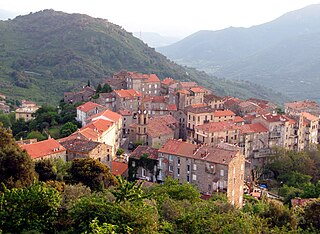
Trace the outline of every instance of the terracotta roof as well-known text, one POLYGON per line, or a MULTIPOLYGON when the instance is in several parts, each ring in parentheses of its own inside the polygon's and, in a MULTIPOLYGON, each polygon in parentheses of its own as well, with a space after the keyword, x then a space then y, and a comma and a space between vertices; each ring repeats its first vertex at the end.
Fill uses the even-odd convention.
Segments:
POLYGON ((176 104, 169 104, 168 106, 168 110, 171 111, 177 111, 177 107, 176 104))
POLYGON ((290 108, 293 109, 299 109, 314 107, 318 107, 320 106, 316 103, 318 102, 307 100, 303 100, 305 101, 297 101, 289 103, 285 103, 285 106, 290 108))
POLYGON ((115 176, 122 176, 128 169, 128 164, 121 162, 112 161, 112 174, 115 176))
POLYGON ((88 124, 71 135, 77 135, 79 134, 86 138, 86 139, 91 140, 97 141, 101 135, 109 129, 113 124, 113 122, 105 119, 98 119, 88 124))
POLYGON ((165 79, 160 82, 165 85, 169 85, 177 82, 173 79, 169 77, 166 77, 165 79))
POLYGON ((244 100, 242 100, 238 98, 232 97, 228 97, 226 98, 225 99, 224 105, 225 104, 227 106, 237 105, 238 104, 244 100))
POLYGON ((204 90, 202 88, 196 87, 194 87, 189 90, 195 93, 204 93, 204 90))
POLYGON ((77 110, 79 110, 83 112, 87 112, 96 108, 97 107, 105 108, 105 107, 99 104, 89 101, 90 102, 87 102, 77 107, 77 110))
POLYGON ((268 122, 285 122, 289 120, 284 116, 280 114, 274 113, 273 114, 269 113, 268 114, 262 115, 260 116, 268 122))
POLYGON ((259 123, 256 123, 252 124, 245 124, 241 126, 240 127, 240 131, 245 134, 250 133, 255 133, 268 132, 268 129, 261 124, 259 123))
POLYGON ((234 130, 238 130, 239 128, 239 126, 235 125, 235 122, 231 121, 227 121, 229 122, 212 122, 196 126, 195 128, 196 130, 200 130, 206 132, 218 132, 234 130))
POLYGON ((87 121, 99 119, 104 119, 117 123, 121 120, 122 116, 119 114, 108 109, 106 110, 101 112, 94 115, 87 119, 87 121))
POLYGON ((302 112, 301 115, 305 118, 310 121, 316 121, 320 119, 318 117, 306 112, 302 112))
POLYGON ((157 76, 156 74, 148 74, 147 77, 148 75, 148 79, 144 82, 150 82, 148 83, 153 82, 160 82, 160 80, 157 76))
POLYGON ((234 122, 238 123, 245 122, 245 121, 242 117, 238 116, 235 116, 234 121, 234 122))
POLYGON ((155 96, 147 95, 142 98, 142 102, 146 102, 159 103, 166 103, 167 99, 165 96, 155 96))
POLYGON ((118 96, 122 98, 126 98, 133 99, 137 97, 141 97, 142 95, 141 93, 133 89, 129 89, 125 90, 121 89, 122 90, 114 90, 114 91, 118 96))
POLYGON ((66 141, 60 142, 67 150, 74 151, 78 152, 87 153, 91 151, 101 144, 102 143, 87 140, 74 138, 76 139, 71 139, 66 141))
POLYGON ((238 154, 239 150, 237 149, 229 150, 221 148, 209 146, 201 145, 196 145, 186 142, 178 140, 170 139, 159 149, 159 152, 174 155, 181 156, 195 159, 200 160, 216 163, 226 165, 238 154))
POLYGON ((162 116, 158 116, 150 119, 147 128, 147 132, 150 137, 152 137, 152 138, 170 134, 172 134, 175 132, 168 126, 170 125, 177 124, 177 121, 173 116, 169 115, 164 115, 162 116))
POLYGON ((131 116, 132 114, 132 112, 131 111, 126 109, 127 110, 119 110, 118 113, 123 116, 131 116))
POLYGON ((140 145, 131 153, 130 158, 139 159, 140 159, 143 154, 147 154, 149 159, 157 160, 158 158, 158 149, 148 146, 144 146, 140 145))
POLYGON ((214 112, 214 117, 218 117, 229 116, 235 116, 235 113, 230 110, 223 110, 221 111, 219 110, 214 112))
POLYGON ((51 155, 52 154, 56 154, 67 150, 59 143, 59 142, 54 139, 50 139, 46 140, 30 144, 20 145, 21 149, 26 150, 27 152, 33 160, 34 159, 39 158, 51 155))
POLYGON ((191 93, 187 90, 183 89, 184 90, 178 90, 177 93, 185 94, 186 95, 190 94, 191 93))

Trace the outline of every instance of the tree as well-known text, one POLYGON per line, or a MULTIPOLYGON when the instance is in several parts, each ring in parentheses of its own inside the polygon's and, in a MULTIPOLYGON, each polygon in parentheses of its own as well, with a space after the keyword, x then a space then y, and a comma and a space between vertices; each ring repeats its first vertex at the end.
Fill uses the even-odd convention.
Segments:
POLYGON ((57 176, 57 175, 54 169, 52 161, 50 159, 46 159, 44 160, 40 160, 35 163, 35 171, 37 172, 39 176, 39 180, 45 182, 51 180, 56 180, 57 176))
POLYGON ((77 125, 76 125, 71 122, 66 122, 68 123, 64 124, 60 130, 60 137, 66 137, 70 135, 75 132, 78 128, 77 125))
POLYGON ((304 208, 304 212, 305 226, 309 228, 314 228, 315 230, 319 230, 320 228, 320 199, 317 199, 307 204, 304 208))
POLYGON ((0 121, 3 125, 5 128, 9 128, 11 125, 10 119, 9 118, 7 114, 1 113, 0 114, 0 121))
POLYGON ((101 84, 98 84, 97 88, 96 89, 96 94, 102 93, 101 92, 102 88, 101 84))
POLYGON ((21 150, 21 149, 15 142, 9 130, 4 129, 0 123, 0 183, 4 183, 7 188, 22 187, 31 184, 36 177, 35 169, 34 168, 34 164, 31 159, 27 152, 21 150))
POLYGON ((97 160, 90 158, 84 159, 76 159, 72 161, 71 168, 67 171, 70 175, 69 181, 72 183, 82 183, 87 186, 92 190, 97 191, 101 190, 117 183, 115 177, 111 173, 109 168, 107 165, 103 164, 97 160))
POLYGON ((38 131, 32 131, 27 135, 27 139, 37 139, 37 141, 41 141, 46 139, 46 138, 43 134, 38 131))
POLYGON ((53 188, 48 187, 42 182, 38 183, 31 184, 31 186, 24 188, 5 189, 4 191, 0 196, 0 230, 6 233, 20 233, 23 231, 37 231, 47 233, 48 231, 52 231, 52 224, 55 220, 58 214, 58 207, 59 209, 61 199, 59 193, 53 188))
POLYGON ((105 83, 102 88, 101 91, 101 93, 109 93, 113 91, 110 85, 106 83, 105 83))
POLYGON ((115 197, 116 198, 115 202, 118 203, 127 202, 141 201, 146 198, 150 196, 145 194, 141 188, 143 184, 143 182, 133 181, 135 182, 129 182, 121 177, 117 177, 118 186, 113 190, 111 192, 115 197))

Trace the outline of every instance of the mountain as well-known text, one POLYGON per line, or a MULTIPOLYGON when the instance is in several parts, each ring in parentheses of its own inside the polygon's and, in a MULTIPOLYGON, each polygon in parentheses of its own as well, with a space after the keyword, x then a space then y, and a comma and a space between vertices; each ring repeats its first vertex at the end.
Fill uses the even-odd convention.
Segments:
POLYGON ((268 99, 280 103, 284 97, 259 86, 246 82, 234 82, 215 78, 197 70, 177 65, 126 31, 120 26, 111 23, 105 19, 94 18, 80 14, 69 14, 52 10, 44 10, 39 12, 23 16, 19 16, 12 20, 0 21, 0 91, 10 97, 16 99, 30 99, 39 103, 55 103, 62 98, 63 92, 75 90, 89 81, 95 86, 105 78, 123 69, 145 73, 156 73, 160 78, 172 77, 178 80, 186 80, 195 81, 217 92, 218 95, 235 95, 241 97, 249 96, 268 99))
POLYGON ((167 46, 176 42, 179 41, 179 38, 164 36, 161 35, 157 33, 151 32, 133 32, 133 35, 138 38, 142 40, 143 42, 147 43, 149 47, 155 48, 160 47, 167 46))
POLYGON ((172 45, 166 47, 158 48, 158 50, 178 63, 194 67, 215 75, 229 79, 242 79, 251 81, 274 89, 294 99, 301 99, 306 98, 320 100, 317 89, 320 84, 320 43, 319 39, 320 35, 320 4, 316 4, 286 14, 268 23, 248 28, 231 28, 215 31, 200 31, 172 45))

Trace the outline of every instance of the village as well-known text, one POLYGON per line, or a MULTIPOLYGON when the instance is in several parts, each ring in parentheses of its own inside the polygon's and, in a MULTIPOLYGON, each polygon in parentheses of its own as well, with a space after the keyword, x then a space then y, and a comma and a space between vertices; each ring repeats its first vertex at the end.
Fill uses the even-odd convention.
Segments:
MULTIPOLYGON (((205 197, 217 192, 225 192, 230 203, 237 207, 242 207, 244 191, 248 182, 254 183, 253 172, 261 169, 277 147, 295 151, 301 151, 315 147, 320 140, 319 127, 320 106, 316 102, 307 100, 285 103, 283 111, 275 104, 268 101, 251 98, 246 100, 228 96, 221 97, 194 82, 184 82, 168 78, 160 80, 156 74, 144 74, 126 71, 120 71, 104 81, 102 85, 107 84, 113 90, 96 96, 96 89, 86 86, 76 92, 66 92, 63 97, 64 103, 84 103, 77 107, 77 121, 83 126, 67 137, 56 139, 49 136, 48 140, 38 141, 34 139, 16 141, 22 149, 26 150, 33 160, 61 158, 65 161, 70 161, 76 158, 92 158, 108 165, 112 173, 130 180, 143 180, 149 183, 163 183, 167 177, 195 185, 205 197)), ((24 100, 15 112, 16 119, 32 120, 34 113, 40 108, 36 103, 24 100)), ((1 100, 0 107, 7 114, 10 108, 1 100)))

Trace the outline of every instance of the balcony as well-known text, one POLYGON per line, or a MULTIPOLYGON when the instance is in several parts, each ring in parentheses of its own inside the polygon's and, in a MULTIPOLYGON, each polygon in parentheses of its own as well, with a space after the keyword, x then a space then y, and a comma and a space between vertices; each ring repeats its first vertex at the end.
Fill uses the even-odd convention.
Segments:
POLYGON ((281 132, 271 132, 269 136, 271 139, 278 138, 282 137, 281 136, 281 132))

